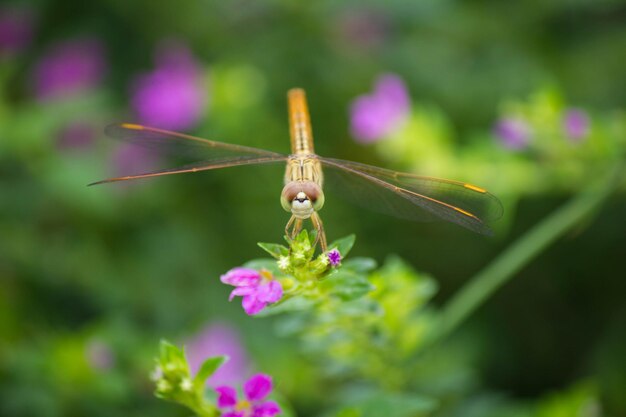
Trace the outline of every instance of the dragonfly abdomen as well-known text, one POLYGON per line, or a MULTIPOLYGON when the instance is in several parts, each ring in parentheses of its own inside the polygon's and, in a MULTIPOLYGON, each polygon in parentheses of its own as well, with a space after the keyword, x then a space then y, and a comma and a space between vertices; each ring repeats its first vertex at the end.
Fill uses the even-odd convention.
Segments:
POLYGON ((291 146, 292 154, 299 155, 313 154, 314 152, 312 131, 305 92, 302 89, 296 88, 288 91, 289 115, 291 146))

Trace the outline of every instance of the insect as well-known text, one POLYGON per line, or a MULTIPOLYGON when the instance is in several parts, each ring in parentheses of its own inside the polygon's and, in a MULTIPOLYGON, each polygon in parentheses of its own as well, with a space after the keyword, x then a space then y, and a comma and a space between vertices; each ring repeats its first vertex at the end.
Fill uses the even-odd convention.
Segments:
POLYGON ((309 113, 304 90, 296 88, 288 91, 288 99, 291 151, 289 155, 238 145, 219 142, 151 127, 127 123, 112 125, 106 128, 107 135, 136 144, 166 151, 178 151, 199 161, 180 167, 160 170, 134 175, 111 178, 88 184, 92 185, 182 173, 195 172, 236 166, 277 163, 286 163, 284 186, 281 195, 281 205, 291 216, 285 228, 286 235, 293 239, 302 229, 304 220, 309 219, 317 232, 315 244, 319 243, 323 252, 327 250, 327 242, 322 221, 318 213, 325 202, 323 187, 325 183, 339 187, 342 195, 369 208, 402 218, 420 221, 437 218, 452 222, 478 233, 492 234, 487 222, 500 218, 503 211, 501 203, 495 196, 480 187, 466 183, 399 172, 355 162, 323 157, 315 154, 309 113))

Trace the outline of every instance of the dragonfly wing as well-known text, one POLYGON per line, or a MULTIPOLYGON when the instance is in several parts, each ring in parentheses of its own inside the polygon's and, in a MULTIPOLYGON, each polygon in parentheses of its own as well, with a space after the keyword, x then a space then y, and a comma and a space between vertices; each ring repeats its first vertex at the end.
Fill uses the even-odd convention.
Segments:
POLYGON ((326 183, 330 189, 334 187, 341 189, 341 194, 371 209, 399 217, 417 221, 430 221, 438 218, 452 222, 479 233, 488 235, 493 233, 486 223, 502 216, 502 205, 496 197, 479 187, 464 183, 397 172, 359 163, 329 158, 320 158, 325 168, 326 183))
POLYGON ((249 157, 241 156, 229 158, 226 157, 218 159, 201 161, 174 168, 152 171, 140 174, 109 178, 88 184, 89 186, 107 183, 138 179, 154 177, 174 174, 195 172, 236 166, 272 163, 280 162, 285 163, 285 157, 249 157))
POLYGON ((180 133, 133 124, 123 123, 108 126, 105 131, 107 136, 169 155, 176 155, 191 162, 182 166, 137 174, 112 178, 96 182, 89 185, 167 175, 223 168, 233 166, 281 162, 286 161, 287 156, 282 154, 250 147, 214 141, 180 133))

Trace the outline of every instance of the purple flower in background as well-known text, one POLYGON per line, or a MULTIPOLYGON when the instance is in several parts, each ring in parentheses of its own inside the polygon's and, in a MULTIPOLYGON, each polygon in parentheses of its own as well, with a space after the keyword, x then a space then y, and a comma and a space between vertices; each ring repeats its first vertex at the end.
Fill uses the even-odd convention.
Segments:
POLYGON ((518 150, 526 147, 530 141, 531 131, 530 127, 524 120, 513 118, 503 118, 497 122, 494 128, 494 132, 501 142, 506 148, 518 150))
POLYGON ((62 128, 58 135, 58 144, 61 149, 85 149, 91 146, 98 134, 98 130, 91 124, 83 121, 73 121, 62 128))
POLYGON ((16 7, 6 7, 0 8, 0 58, 7 54, 11 54, 21 51, 29 45, 32 39, 34 30, 34 16, 32 10, 26 8, 16 7))
POLYGON ((402 124, 408 115, 410 108, 410 98, 405 84, 401 78, 392 74, 385 74, 378 77, 373 94, 359 96, 352 102, 350 110, 351 131, 356 140, 362 143, 374 142, 391 133, 402 124))
POLYGON ((572 140, 572 142, 579 142, 588 136, 590 128, 590 122, 588 114, 585 111, 577 109, 570 109, 564 114, 563 121, 563 128, 568 138, 572 140))
POLYGON ((242 305, 246 314, 251 315, 257 314, 267 306, 267 304, 277 302, 282 296, 283 291, 282 286, 279 281, 275 280, 270 272, 265 270, 259 271, 247 268, 234 268, 220 278, 223 283, 237 287, 230 293, 229 302, 236 296, 243 296, 242 305))
POLYGON ((339 32, 350 44, 362 47, 368 49, 383 44, 388 33, 389 19, 382 13, 378 11, 362 9, 350 9, 340 17, 337 23, 339 32))
POLYGON ((182 45, 175 43, 167 43, 160 46, 157 52, 156 63, 156 68, 151 72, 144 74, 137 78, 133 89, 132 106, 140 121, 145 124, 166 129, 177 130, 185 130, 194 126, 200 118, 205 107, 205 93, 202 78, 201 70, 188 49, 182 45))
POLYGON ((37 64, 34 71, 34 85, 36 96, 41 100, 54 99, 95 87, 101 82, 106 68, 106 63, 104 55, 104 48, 101 42, 92 38, 83 38, 66 41, 55 45, 46 52, 37 64))
POLYGON ((327 256, 329 261, 332 266, 336 266, 340 264, 341 260, 341 256, 340 252, 336 249, 333 249, 327 253, 327 256))
POLYGON ((158 164, 158 157, 154 152, 147 148, 131 144, 123 144, 117 148, 113 154, 111 163, 113 171, 116 176, 133 175, 145 173, 154 170, 158 164))
POLYGON ((243 387, 245 399, 238 400, 236 388, 229 386, 220 386, 215 389, 218 395, 217 402, 217 406, 222 412, 221 417, 273 417, 281 412, 279 405, 273 401, 264 401, 272 390, 272 380, 270 376, 263 374, 256 374, 246 381, 243 387))
POLYGON ((208 326, 199 333, 190 341, 186 345, 186 352, 189 364, 191 369, 194 374, 199 370, 204 360, 209 357, 221 355, 227 355, 230 359, 224 364, 208 379, 207 384, 214 387, 219 385, 232 384, 243 379, 248 372, 249 368, 249 360, 245 349, 235 328, 225 323, 213 323, 208 326))
POLYGON ((88 363, 95 369, 102 370, 108 370, 113 366, 115 361, 114 354, 109 345, 102 341, 98 340, 91 340, 86 347, 86 355, 88 363))

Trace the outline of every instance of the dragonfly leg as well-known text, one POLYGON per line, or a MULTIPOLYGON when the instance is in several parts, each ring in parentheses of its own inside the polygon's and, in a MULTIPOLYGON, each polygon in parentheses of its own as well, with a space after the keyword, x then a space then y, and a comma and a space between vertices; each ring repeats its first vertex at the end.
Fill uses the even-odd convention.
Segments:
POLYGON ((285 227, 285 236, 291 238, 291 234, 289 230, 293 224, 296 218, 293 214, 285 227))
POLYGON ((303 223, 302 219, 297 218, 296 216, 292 215, 285 228, 285 234, 288 238, 292 240, 295 239, 302 229, 302 225, 303 223))
POLYGON ((300 232, 301 232, 303 223, 302 219, 298 218, 296 218, 295 221, 294 226, 292 230, 292 234, 291 238, 294 239, 297 237, 300 232))
POLYGON ((319 241, 321 248, 322 252, 327 252, 327 242, 323 225, 322 221, 319 215, 315 212, 311 215, 311 220, 313 225, 317 231, 317 235, 314 244, 315 246, 319 241))

